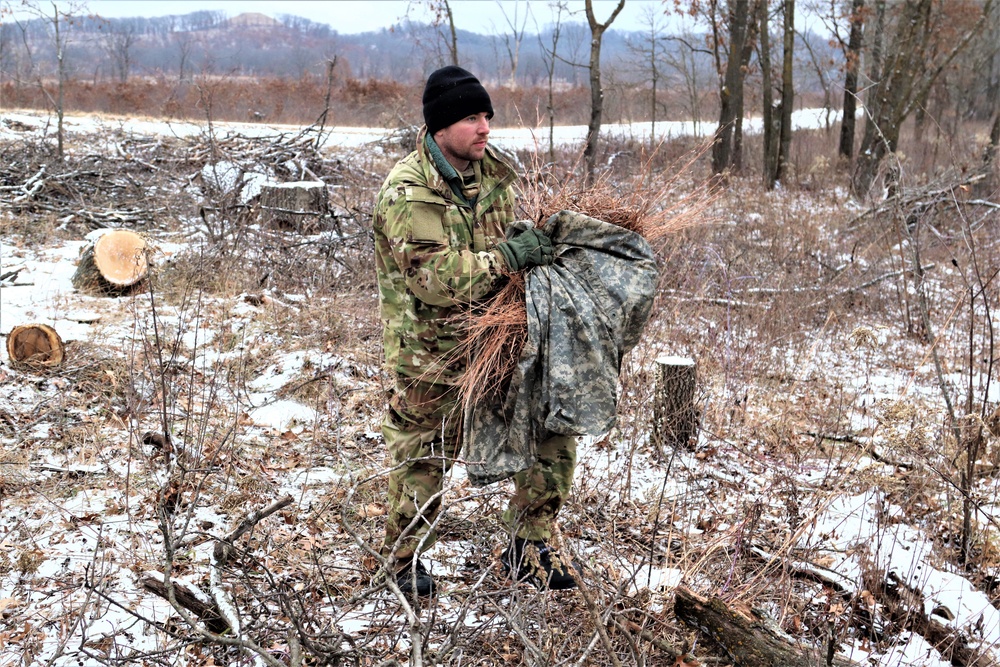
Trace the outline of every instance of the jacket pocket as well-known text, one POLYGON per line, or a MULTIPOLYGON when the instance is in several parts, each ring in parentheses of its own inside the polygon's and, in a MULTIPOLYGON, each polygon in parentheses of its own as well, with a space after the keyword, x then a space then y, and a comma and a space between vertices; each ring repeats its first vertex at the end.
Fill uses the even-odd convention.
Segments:
POLYGON ((448 202, 435 192, 428 188, 416 186, 408 186, 405 191, 406 200, 410 210, 411 219, 410 230, 410 240, 414 242, 431 243, 448 245, 449 237, 445 230, 444 221, 447 212, 448 202))

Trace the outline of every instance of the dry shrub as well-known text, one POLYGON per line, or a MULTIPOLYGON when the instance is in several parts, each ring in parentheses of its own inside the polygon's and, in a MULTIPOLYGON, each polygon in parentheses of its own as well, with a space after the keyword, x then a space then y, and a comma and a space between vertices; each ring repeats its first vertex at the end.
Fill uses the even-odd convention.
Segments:
MULTIPOLYGON (((522 208, 531 219, 541 222, 559 211, 574 211, 618 226, 642 235, 656 251, 661 250, 665 241, 677 232, 708 220, 706 211, 718 192, 710 181, 688 187, 687 182, 690 169, 703 153, 703 148, 688 155, 686 161, 661 173, 653 173, 651 158, 645 161, 646 167, 630 182, 616 184, 606 176, 589 185, 581 178, 563 180, 549 175, 527 180, 522 192, 522 208)), ((462 404, 466 405, 499 395, 506 390, 521 353, 527 332, 524 273, 513 273, 497 293, 465 323, 466 339, 455 351, 455 358, 471 360, 459 386, 462 404)))

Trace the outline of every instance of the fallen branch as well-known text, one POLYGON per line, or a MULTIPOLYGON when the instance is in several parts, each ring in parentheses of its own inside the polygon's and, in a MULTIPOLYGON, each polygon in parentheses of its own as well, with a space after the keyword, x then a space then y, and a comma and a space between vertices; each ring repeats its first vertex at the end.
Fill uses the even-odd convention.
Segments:
MULTIPOLYGON (((207 628, 212 632, 220 634, 229 630, 229 626, 223 619, 215 603, 204 594, 198 587, 178 579, 172 579, 175 600, 184 608, 191 612, 200 620, 205 623, 207 628)), ((140 576, 140 585, 145 589, 169 601, 169 595, 161 572, 147 571, 140 576)))
MULTIPOLYGON (((684 588, 677 588, 674 611, 677 617, 689 626, 709 636, 727 655, 736 667, 824 667, 828 664, 825 655, 821 655, 817 648, 793 644, 772 634, 763 624, 731 609, 719 598, 705 599, 684 588)), ((832 665, 846 667, 858 664, 842 658, 834 658, 832 665)))
POLYGON ((886 573, 881 570, 865 569, 863 576, 865 587, 874 597, 875 602, 881 605, 882 613, 901 628, 920 635, 941 653, 942 658, 951 662, 954 667, 990 667, 996 664, 988 653, 981 652, 971 645, 968 639, 959 629, 948 626, 933 617, 936 611, 944 619, 953 612, 938 607, 929 614, 924 612, 925 602, 923 594, 905 583, 893 572, 886 573))
POLYGON ((815 581, 828 587, 837 592, 845 600, 850 601, 857 593, 857 583, 845 576, 835 571, 808 561, 790 556, 779 557, 763 550, 758 547, 750 547, 749 552, 760 558, 767 565, 781 564, 791 570, 795 575, 815 581))
POLYGON ((233 543, 251 530, 262 520, 288 506, 293 502, 293 497, 289 495, 282 498, 263 509, 254 512, 243 519, 234 531, 227 536, 217 541, 213 551, 213 558, 217 567, 223 567, 233 551, 233 543))

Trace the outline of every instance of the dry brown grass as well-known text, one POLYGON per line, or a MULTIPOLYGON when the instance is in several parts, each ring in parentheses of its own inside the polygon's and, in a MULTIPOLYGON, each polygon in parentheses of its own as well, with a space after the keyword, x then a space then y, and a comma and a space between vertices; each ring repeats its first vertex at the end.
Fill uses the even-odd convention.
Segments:
MULTIPOLYGON (((463 482, 449 488, 434 572, 448 593, 419 612, 432 621, 408 633, 440 646, 454 640, 461 650, 434 656, 441 664, 476 663, 672 664, 665 653, 632 631, 637 626, 679 647, 690 635, 670 613, 672 584, 635 591, 631 580, 669 566, 695 590, 716 592, 730 604, 764 609, 798 639, 825 644, 836 621, 833 638, 846 651, 857 636, 852 615, 831 612, 836 596, 796 573, 795 563, 832 564, 831 541, 807 531, 832 500, 872 490, 898 511, 886 517, 938 535, 936 559, 953 562, 963 496, 954 488, 961 454, 947 437, 927 361, 929 346, 904 327, 903 314, 915 279, 899 247, 898 225, 882 216, 851 226, 858 213, 840 196, 847 178, 834 163, 773 193, 762 193, 757 178, 736 176, 708 210, 684 197, 698 189, 680 168, 641 168, 637 151, 616 162, 617 173, 587 189, 580 180, 535 169, 525 193, 526 216, 539 221, 558 209, 573 209, 639 231, 654 244, 663 267, 659 294, 644 339, 623 365, 618 424, 603 442, 583 447, 571 497, 560 513, 560 531, 579 554, 600 613, 598 617, 574 594, 552 595, 512 588, 496 574, 504 530, 497 517, 505 487, 480 495, 463 482), (697 358, 702 428, 697 456, 670 463, 651 454, 648 441, 653 359, 666 352, 697 358), (881 402, 903 376, 914 388, 892 399, 910 410, 881 402), (779 558, 769 563, 752 555, 754 546, 779 558), (875 453, 904 465, 875 465, 875 453), (599 622, 611 641, 596 643, 599 622)), ((346 531, 376 545, 384 522, 385 449, 377 433, 385 378, 374 373, 380 342, 365 211, 391 158, 378 157, 348 186, 334 190, 341 210, 357 213, 356 242, 323 248, 282 229, 246 231, 231 247, 193 245, 153 285, 166 305, 159 335, 164 360, 158 361, 147 319, 137 319, 139 339, 129 353, 113 338, 71 349, 70 370, 31 376, 0 369, 6 387, 22 387, 0 406, 0 476, 5 516, 20 547, 0 551, 0 574, 18 570, 16 586, 77 591, 82 564, 53 579, 31 578, 45 534, 74 537, 85 524, 127 511, 128 532, 105 520, 100 544, 78 562, 117 559, 141 572, 164 562, 152 518, 164 501, 167 460, 135 436, 158 425, 164 391, 188 476, 183 482, 174 527, 188 507, 222 513, 197 529, 221 535, 247 511, 268 505, 286 481, 301 492, 299 508, 265 523, 241 547, 247 557, 225 577, 250 624, 244 634, 272 647, 286 640, 288 614, 274 600, 294 586, 307 618, 350 632, 352 659, 363 664, 406 663, 406 621, 371 581, 377 567, 346 531), (335 355, 344 365, 304 364, 290 383, 268 390, 316 409, 313 430, 250 425, 242 385, 276 365, 293 349, 335 355), (128 474, 60 473, 35 486, 31 464, 49 457, 59 465, 123 462, 129 456, 128 474), (191 350, 178 334, 196 316, 218 334, 191 350), (235 350, 244 341, 253 349, 203 367, 202 360, 235 350), (88 495, 111 499, 93 514, 79 500, 88 495), (273 573, 286 590, 263 581, 273 573)), ((966 235, 963 218, 944 208, 920 227, 935 329, 947 367, 968 374, 970 331, 984 364, 996 357, 983 343, 985 312, 954 311, 975 265, 999 267, 994 215, 966 235)), ((523 328, 523 275, 513 275, 506 290, 467 323, 482 330, 483 358, 518 359, 518 328, 523 328)), ((995 523, 976 525, 969 578, 994 598, 998 545, 995 523)), ((102 602, 47 608, 36 602, 6 608, 5 621, 20 629, 41 613, 68 625, 82 612, 100 614, 102 602)), ((49 230, 38 242, 58 240, 52 221, 37 212, 3 231, 27 247, 30 219, 49 230)), ((997 504, 996 472, 982 456, 976 492, 987 508, 997 504)), ((174 558, 174 573, 195 579, 207 573, 207 561, 193 551, 174 558)), ((132 604, 137 597, 123 578, 106 578, 111 602, 132 604)), ((185 651, 197 634, 181 626, 176 644, 164 641, 162 655, 185 651)), ((201 661, 233 662, 233 653, 198 643, 201 661)), ((504 385, 494 369, 471 385, 504 385)), ((699 641, 698 656, 712 656, 713 646, 699 641)), ((802 145, 823 151, 818 133, 802 145)), ((996 309, 996 284, 989 285, 991 314, 996 309)), ((5 650, 30 653, 26 640, 5 650)), ((1000 447, 989 441, 994 466, 1000 447)), ((146 294, 131 305, 149 306, 146 294)), ((176 210, 196 210, 193 200, 176 210)))
MULTIPOLYGON (((661 250, 665 242, 676 233, 711 220, 707 210, 719 192, 710 181, 690 186, 691 169, 705 153, 704 147, 686 156, 683 162, 660 173, 653 173, 654 155, 645 161, 645 167, 624 187, 612 181, 609 173, 590 185, 581 177, 562 181, 555 177, 528 177, 521 193, 521 204, 528 217, 540 223, 562 210, 577 212, 613 224, 641 235, 656 250, 661 250)), ((467 340, 455 350, 456 358, 471 359, 459 386, 463 405, 494 397, 505 392, 521 354, 527 333, 524 272, 510 274, 509 279, 483 307, 475 312, 466 324, 467 340)))

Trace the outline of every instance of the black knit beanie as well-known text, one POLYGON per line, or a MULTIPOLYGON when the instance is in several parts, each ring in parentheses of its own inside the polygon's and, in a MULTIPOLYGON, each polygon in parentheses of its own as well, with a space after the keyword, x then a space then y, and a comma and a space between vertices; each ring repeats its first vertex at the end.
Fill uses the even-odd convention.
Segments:
POLYGON ((422 99, 424 120, 427 126, 429 135, 433 136, 438 130, 445 128, 465 117, 487 111, 488 118, 492 118, 494 113, 489 95, 478 79, 468 71, 456 66, 447 66, 433 72, 427 79, 422 99))

